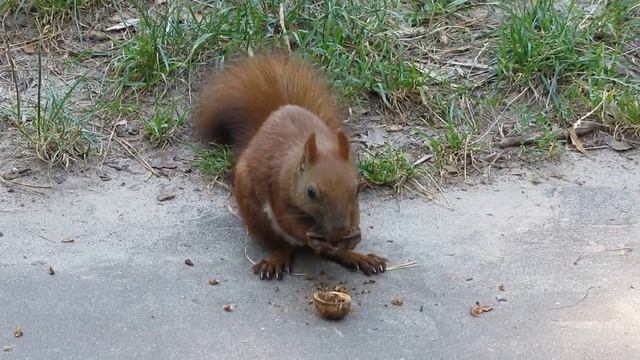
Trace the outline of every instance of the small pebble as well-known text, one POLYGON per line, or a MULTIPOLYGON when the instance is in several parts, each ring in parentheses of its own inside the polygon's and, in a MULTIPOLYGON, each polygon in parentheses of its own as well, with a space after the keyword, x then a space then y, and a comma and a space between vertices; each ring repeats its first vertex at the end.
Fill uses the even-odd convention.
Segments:
POLYGON ((161 202, 168 201, 173 199, 177 196, 174 194, 162 194, 157 197, 158 201, 161 202))
POLYGON ((61 174, 56 174, 52 176, 52 177, 55 183, 60 184, 61 184, 65 181, 65 177, 61 174))

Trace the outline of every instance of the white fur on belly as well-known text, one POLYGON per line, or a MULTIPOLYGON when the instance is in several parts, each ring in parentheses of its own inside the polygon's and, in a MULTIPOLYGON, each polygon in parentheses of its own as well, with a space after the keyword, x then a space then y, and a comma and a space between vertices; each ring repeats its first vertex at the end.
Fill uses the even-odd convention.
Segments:
POLYGON ((272 229, 286 241, 290 244, 296 246, 303 246, 306 244, 301 240, 296 238, 287 233, 281 228, 276 219, 272 208, 268 200, 263 210, 269 219, 271 224, 272 229))

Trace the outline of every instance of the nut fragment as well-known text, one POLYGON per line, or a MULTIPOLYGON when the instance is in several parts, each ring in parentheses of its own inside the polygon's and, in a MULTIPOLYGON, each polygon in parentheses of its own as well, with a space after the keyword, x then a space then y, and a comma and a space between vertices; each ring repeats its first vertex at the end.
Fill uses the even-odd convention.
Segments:
POLYGON ((24 333, 23 332, 21 328, 22 327, 17 327, 14 331, 14 335, 15 337, 19 337, 23 336, 24 333))
POLYGON ((474 317, 478 317, 483 313, 488 312, 493 310, 493 306, 487 305, 481 306, 477 301, 476 304, 472 305, 469 310, 470 315, 474 317))
POLYGON ((224 304, 224 311, 228 312, 232 312, 233 310, 231 305, 230 304, 226 304, 225 306, 224 304))
POLYGON ((346 316, 350 312, 351 298, 347 293, 335 291, 319 291, 314 294, 313 301, 317 310, 323 318, 330 320, 340 320, 346 316))
POLYGON ((391 305, 392 304, 396 306, 401 306, 405 303, 404 302, 402 298, 398 296, 391 301, 391 305))
POLYGON ((208 280, 209 285, 218 285, 220 283, 219 280, 215 279, 216 278, 212 278, 208 280))

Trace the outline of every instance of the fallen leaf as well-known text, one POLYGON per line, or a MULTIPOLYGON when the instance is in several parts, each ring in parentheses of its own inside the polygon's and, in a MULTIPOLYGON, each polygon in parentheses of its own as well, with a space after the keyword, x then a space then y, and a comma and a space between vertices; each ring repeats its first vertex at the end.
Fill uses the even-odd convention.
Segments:
POLYGON ((22 50, 27 54, 33 54, 36 52, 36 48, 35 45, 27 44, 22 47, 22 50))
POLYGON ((387 126, 387 130, 390 132, 397 132, 403 130, 403 126, 395 124, 390 124, 392 125, 387 126))
POLYGON ((209 285, 215 286, 213 285, 217 285, 219 284, 219 280, 215 279, 216 278, 212 278, 208 280, 209 285))
POLYGON ((184 260, 184 263, 189 266, 194 266, 194 264, 191 259, 188 258, 184 260))
POLYGON ((176 151, 172 149, 168 149, 166 150, 160 151, 151 156, 149 160, 149 164, 154 168, 159 169, 176 169, 180 163, 175 160, 176 156, 176 151))
POLYGON ((402 298, 398 296, 391 301, 391 305, 392 304, 396 306, 401 306, 405 303, 404 302, 402 298))
POLYGON ((498 289, 501 291, 505 291, 504 284, 503 286, 502 284, 498 286, 498 289))
POLYGON ((442 168, 449 174, 458 174, 459 172, 458 168, 454 166, 448 165, 446 165, 442 168))
POLYGON ((90 31, 86 33, 85 37, 90 40, 97 41, 105 41, 109 39, 109 35, 103 32, 99 31, 90 31))
POLYGON ((21 328, 19 327, 17 327, 14 331, 14 336, 17 337, 22 337, 24 334, 21 328))
POLYGON ((493 310, 493 307, 489 305, 480 306, 479 303, 477 303, 470 307, 469 311, 470 315, 474 317, 478 317, 483 313, 488 312, 493 310))
POLYGON ((442 43, 445 44, 445 45, 449 43, 449 38, 446 33, 447 32, 441 32, 439 38, 442 43))
POLYGON ((617 139, 612 139, 609 145, 613 150, 620 152, 627 151, 633 149, 633 146, 623 141, 615 140, 617 139))
POLYGON ((579 152, 586 156, 586 153, 583 142, 581 141, 576 132, 576 128, 572 126, 568 130, 569 135, 572 143, 576 148, 579 152))
POLYGON ((3 175, 4 179, 7 180, 14 180, 28 175, 32 173, 32 172, 31 168, 23 168, 21 169, 14 169, 11 171, 3 175))

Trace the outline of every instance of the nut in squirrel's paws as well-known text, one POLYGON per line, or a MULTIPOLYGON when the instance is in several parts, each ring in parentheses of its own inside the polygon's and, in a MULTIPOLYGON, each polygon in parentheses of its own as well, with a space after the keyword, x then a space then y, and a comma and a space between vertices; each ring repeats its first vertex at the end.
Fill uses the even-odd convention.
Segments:
POLYGON ((263 280, 270 280, 274 278, 274 277, 278 280, 282 280, 285 273, 291 273, 291 257, 283 254, 275 253, 268 258, 262 260, 254 264, 252 268, 255 274, 259 274, 260 278, 263 280))
POLYGON ((387 259, 380 257, 374 254, 367 254, 367 255, 351 252, 340 258, 340 262, 343 266, 351 268, 358 270, 362 272, 368 276, 374 274, 380 274, 386 272, 386 264, 388 261, 387 259))
POLYGON ((355 227, 346 231, 342 230, 331 234, 323 235, 312 229, 307 233, 308 244, 315 252, 322 254, 334 254, 334 253, 354 248, 361 240, 361 233, 359 228, 355 227))

